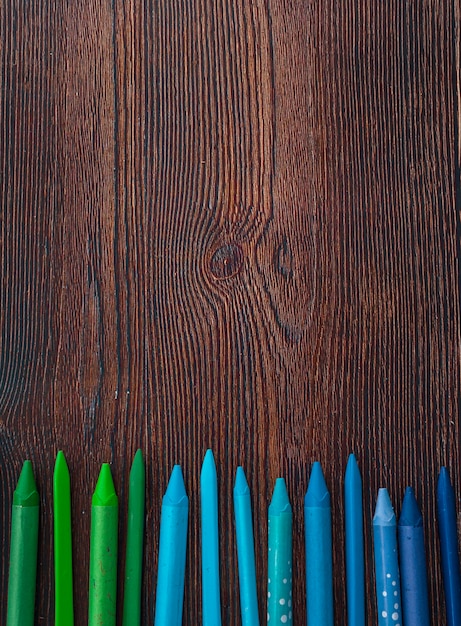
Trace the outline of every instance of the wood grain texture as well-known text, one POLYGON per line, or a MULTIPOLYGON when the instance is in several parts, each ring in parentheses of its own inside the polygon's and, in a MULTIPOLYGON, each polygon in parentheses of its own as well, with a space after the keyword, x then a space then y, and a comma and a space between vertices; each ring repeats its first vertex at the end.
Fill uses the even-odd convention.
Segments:
POLYGON ((200 624, 199 471, 206 448, 212 447, 217 461, 220 496, 222 624, 240 624, 231 488, 238 463, 244 465, 253 493, 260 607, 265 616, 267 508, 276 476, 285 475, 294 509, 294 624, 305 624, 302 502, 312 461, 321 460, 333 500, 335 600, 336 624, 345 624, 342 478, 349 451, 355 451, 364 475, 369 623, 375 622, 371 521, 378 486, 388 486, 398 513, 405 485, 413 484, 425 517, 433 623, 443 624, 443 603, 436 531, 434 488, 439 466, 447 465, 457 490, 461 494, 460 455, 460 129, 460 4, 441 0, 370 2, 179 0, 140 3, 130 0, 65 2, 5 0, 0 6, 0 510, 2 553, 0 572, 0 624, 5 620, 10 512, 13 489, 24 458, 32 458, 42 498, 36 623, 53 624, 52 474, 56 450, 64 449, 72 472, 76 623, 86 623, 90 500, 101 462, 110 460, 120 501, 120 599, 122 595, 128 472, 136 448, 146 451, 148 488, 143 620, 151 624, 154 609, 160 503, 173 463, 182 463, 191 503, 184 624, 200 624))

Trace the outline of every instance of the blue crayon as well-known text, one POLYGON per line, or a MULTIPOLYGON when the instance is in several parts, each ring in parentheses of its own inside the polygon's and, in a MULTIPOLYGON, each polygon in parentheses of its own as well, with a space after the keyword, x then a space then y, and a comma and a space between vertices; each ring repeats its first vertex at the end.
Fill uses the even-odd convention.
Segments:
POLYGON ((398 559, 396 519, 387 489, 379 489, 373 524, 374 553, 378 617, 378 626, 402 626, 401 597, 398 559))
POLYGON ((259 626, 259 621, 256 580, 254 542, 250 491, 243 468, 238 466, 233 494, 237 544, 240 599, 242 626, 259 626))
POLYGON ((201 516, 201 540, 202 562, 202 620, 203 626, 221 626, 221 620, 219 557, 218 508, 217 479, 216 467, 212 451, 208 448, 203 463, 200 478, 201 516))
POLYGON ((309 626, 333 626, 333 586, 332 563, 332 536, 330 495, 327 488, 321 466, 319 462, 315 462, 312 468, 308 488, 304 500, 305 532, 307 621, 309 626))
POLYGON ((459 626, 461 622, 461 580, 458 549, 457 524, 455 496, 446 467, 442 467, 439 475, 437 487, 437 514, 441 555, 442 576, 445 594, 445 599, 447 626, 459 626))
POLYGON ((289 626, 293 623, 292 598, 292 509, 290 504, 284 478, 277 478, 268 512, 268 580, 267 603, 267 622, 271 624, 283 624, 289 626))
POLYGON ((365 626, 365 580, 364 557, 363 513, 362 490, 362 480, 355 456, 351 453, 346 467, 344 488, 345 496, 345 529, 346 551, 346 573, 347 605, 348 625, 353 626, 365 626))
POLYGON ((398 523, 398 543, 400 567, 403 618, 405 626, 430 626, 427 575, 424 542, 424 535, 422 519, 422 515, 411 487, 407 487, 403 500, 401 512, 398 523))
POLYGON ((188 513, 189 503, 180 466, 175 464, 162 502, 160 530, 157 586, 156 593, 155 626, 181 626, 182 622, 187 539, 188 513))

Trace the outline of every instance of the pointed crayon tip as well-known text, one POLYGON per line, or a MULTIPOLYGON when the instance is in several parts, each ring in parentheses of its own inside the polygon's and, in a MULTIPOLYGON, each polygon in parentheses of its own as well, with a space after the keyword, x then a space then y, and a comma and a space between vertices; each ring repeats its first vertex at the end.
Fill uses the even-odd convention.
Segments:
POLYGON ((398 522, 398 526, 413 527, 421 527, 423 524, 422 515, 412 488, 407 486, 402 503, 401 513, 398 522))
POLYGON ((312 468, 307 491, 305 495, 304 502, 304 507, 327 508, 331 507, 330 496, 321 466, 320 462, 314 462, 312 468))
POLYGON ((360 471, 358 465, 357 460, 354 453, 351 453, 348 458, 348 461, 346 467, 346 477, 348 473, 360 473, 360 471))
POLYGON ((215 461, 213 453, 211 449, 207 449, 202 466, 201 471, 201 479, 208 478, 212 478, 210 479, 216 480, 217 474, 215 461))
POLYGON ((234 495, 239 496, 244 496, 249 495, 250 492, 249 487, 243 467, 239 466, 237 468, 235 481, 234 486, 234 495))
POLYGON ((346 467, 345 476, 345 487, 352 487, 361 489, 362 485, 362 479, 361 474, 356 458, 354 454, 350 454, 348 460, 346 467))
POLYGON ((278 515, 282 513, 290 513, 292 511, 284 478, 277 478, 275 484, 274 488, 271 502, 269 506, 269 514, 274 515, 278 515))
POLYGON ((180 465, 174 465, 166 491, 164 495, 164 500, 165 504, 172 506, 188 507, 188 499, 185 487, 182 471, 180 465))
POLYGON ((440 470, 440 471, 437 483, 437 490, 442 492, 448 490, 452 487, 448 471, 446 467, 442 466, 440 470))
POLYGON ((30 460, 26 460, 23 465, 16 488, 13 494, 13 505, 28 507, 39 506, 39 495, 38 493, 34 475, 32 465, 30 460))
POLYGON ((92 498, 92 506, 118 506, 118 498, 116 494, 109 463, 102 463, 101 470, 99 476, 92 498))
POLYGON ((63 451, 59 450, 57 454, 54 470, 53 478, 54 490, 65 489, 70 489, 70 476, 67 462, 63 451))
POLYGON ((373 518, 373 525, 384 526, 396 526, 396 521, 395 514, 392 505, 389 494, 386 488, 380 488, 378 494, 374 517, 373 518))
POLYGON ((134 480, 139 482, 140 480, 145 481, 145 465, 143 455, 141 449, 138 449, 133 459, 133 460, 130 472, 130 482, 134 480))
POLYGON ((455 499, 454 490, 451 483, 450 479, 449 474, 446 467, 441 467, 437 483, 437 505, 439 509, 443 509, 447 506, 453 506, 455 499))

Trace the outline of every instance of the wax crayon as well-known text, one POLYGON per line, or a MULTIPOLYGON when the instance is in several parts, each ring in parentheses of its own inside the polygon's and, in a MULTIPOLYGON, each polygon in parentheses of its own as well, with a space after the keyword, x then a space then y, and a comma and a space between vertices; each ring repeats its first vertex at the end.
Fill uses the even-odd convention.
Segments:
POLYGON ((90 542, 89 609, 88 626, 115 626, 116 622, 117 561, 118 539, 118 501, 111 473, 109 464, 103 462, 92 500, 90 542))
POLYGON ((284 624, 289 625, 293 623, 292 588, 292 510, 289 500, 284 478, 277 478, 268 512, 268 580, 267 603, 267 621, 271 624, 284 624))
POLYGON ((31 462, 26 459, 20 474, 16 489, 13 493, 13 499, 11 529, 7 611, 7 626, 33 626, 34 620, 37 559, 39 516, 39 495, 37 490, 31 462))
POLYGON ((259 619, 257 593, 256 578, 254 541, 251 502, 250 489, 243 468, 238 466, 233 493, 237 546, 239 581, 240 603, 242 626, 259 626, 259 619))
POLYGON ((73 595, 72 541, 71 516, 71 494, 69 469, 63 452, 59 450, 56 459, 53 480, 54 533, 55 594, 55 626, 73 626, 74 622, 73 595))
POLYGON ((135 626, 141 623, 141 598, 143 553, 145 518, 145 466, 142 451, 137 450, 131 467, 129 481, 128 516, 125 569, 124 598, 123 609, 123 626, 135 626))
POLYGON ((170 479, 162 501, 159 548, 157 586, 156 593, 155 626, 182 626, 186 556, 188 515, 189 503, 180 466, 174 465, 170 479))
POLYGON ((346 565, 347 614, 349 626, 365 626, 365 580, 364 557, 363 513, 362 492, 362 479, 355 456, 351 454, 347 463, 344 486, 345 496, 345 529, 346 565))
POLYGON ((424 536, 422 516, 412 488, 407 486, 403 500, 401 512, 398 523, 398 542, 400 569, 403 619, 405 626, 430 626, 430 619, 428 595, 428 587, 424 541, 424 536))
POLYGON ((376 588, 379 626, 402 626, 400 579, 398 561, 397 538, 396 518, 392 506, 387 489, 381 488, 378 493, 378 497, 373 520, 373 530, 376 588))
POLYGON ((459 626, 461 622, 461 579, 459 559, 457 529, 457 518, 454 491, 446 468, 442 466, 439 476, 437 486, 437 515, 440 545, 443 584, 444 588, 447 626, 459 626))
POLYGON ((333 626, 333 585, 332 562, 332 535, 330 495, 328 491, 320 463, 314 462, 312 469, 308 487, 304 501, 305 530, 306 570, 306 593, 307 621, 310 626, 333 626))
POLYGON ((219 555, 218 508, 217 473, 213 454, 210 449, 206 452, 202 467, 200 479, 201 514, 202 577, 202 618, 203 626, 220 626, 221 622, 219 555))

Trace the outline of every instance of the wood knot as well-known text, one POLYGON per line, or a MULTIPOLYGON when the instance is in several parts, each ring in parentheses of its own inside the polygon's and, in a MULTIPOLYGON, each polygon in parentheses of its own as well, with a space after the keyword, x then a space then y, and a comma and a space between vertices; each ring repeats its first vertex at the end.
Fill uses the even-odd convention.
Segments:
POLYGON ((244 257, 242 248, 237 243, 225 243, 214 251, 209 262, 209 269, 214 278, 218 280, 228 279, 237 274, 242 268, 244 257))

